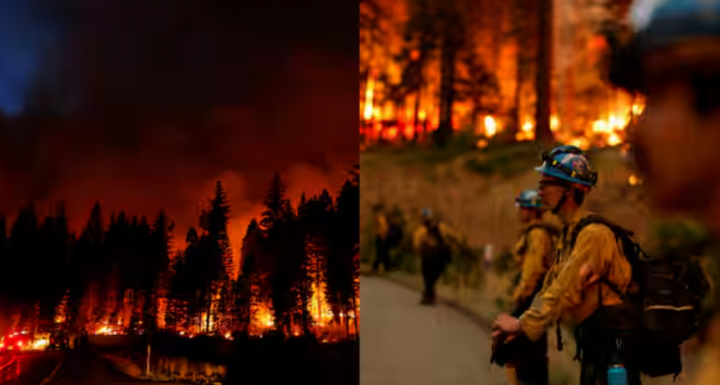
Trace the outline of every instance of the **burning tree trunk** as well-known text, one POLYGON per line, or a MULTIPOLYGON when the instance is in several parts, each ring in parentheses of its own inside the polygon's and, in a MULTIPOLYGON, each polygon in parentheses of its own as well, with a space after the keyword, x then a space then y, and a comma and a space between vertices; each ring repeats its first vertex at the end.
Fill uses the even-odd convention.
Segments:
POLYGON ((359 334, 358 325, 358 313, 357 296, 355 293, 352 297, 353 316, 354 328, 356 337, 356 339, 359 334))
POLYGON ((457 53, 457 44, 453 36, 444 36, 441 50, 441 74, 440 117, 439 126, 435 133, 435 142, 438 146, 443 147, 447 145, 452 136, 452 116, 454 99, 455 71, 455 65, 457 53))
POLYGON ((301 269, 301 272, 297 284, 300 291, 299 295, 301 308, 301 315, 303 332, 306 336, 310 334, 310 322, 311 316, 309 312, 309 302, 311 299, 312 294, 311 285, 311 277, 309 273, 309 266, 312 262, 311 255, 308 251, 309 245, 309 236, 305 234, 303 245, 305 256, 301 269))
MULTIPOLYGON (((201 322, 204 321, 205 325, 205 332, 209 334, 210 328, 211 317, 212 299, 212 284, 206 285, 204 296, 206 315, 206 317, 203 321, 201 318, 201 322)), ((202 323, 201 328, 202 330, 202 323)))
MULTIPOLYGON (((419 127, 420 129, 419 120, 420 99, 421 91, 421 86, 416 89, 416 96, 414 106, 413 129, 413 143, 417 143, 419 136, 419 127)), ((422 80, 422 75, 420 75, 420 76, 422 80)))
POLYGON ((550 123, 552 63, 552 32, 553 0, 539 0, 540 7, 538 28, 539 44, 539 49, 537 57, 536 88, 537 96, 535 117, 535 137, 538 142, 547 147, 553 146, 554 140, 553 134, 551 130, 550 123))
POLYGON ((347 306, 346 306, 344 310, 345 310, 344 318, 345 324, 346 334, 346 338, 348 338, 348 340, 350 336, 349 319, 348 314, 349 314, 347 306))
POLYGON ((513 9, 514 15, 513 21, 516 38, 517 49, 516 78, 513 105, 511 113, 511 118, 514 122, 511 126, 513 131, 510 136, 514 142, 516 134, 520 129, 522 122, 521 98, 523 85, 525 82, 525 76, 527 68, 527 56, 526 47, 522 46, 527 34, 524 25, 523 18, 525 14, 524 9, 524 5, 522 0, 515 0, 513 9))

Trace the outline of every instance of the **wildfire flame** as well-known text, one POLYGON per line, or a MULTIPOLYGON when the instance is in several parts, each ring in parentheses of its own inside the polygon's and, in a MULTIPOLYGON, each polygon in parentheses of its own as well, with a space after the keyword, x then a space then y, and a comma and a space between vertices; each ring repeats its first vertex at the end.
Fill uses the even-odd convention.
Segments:
MULTIPOLYGON (((577 9, 574 5, 566 4, 562 11, 555 14, 553 24, 579 30, 571 37, 559 39, 554 42, 553 54, 559 58, 551 72, 550 128, 558 142, 573 144, 582 148, 616 146, 623 144, 626 140, 625 127, 643 111, 642 101, 633 100, 634 96, 611 88, 602 82, 597 63, 603 52, 608 49, 607 42, 593 30, 595 13, 577 9)), ((415 137, 421 140, 429 139, 428 134, 439 127, 440 97, 444 74, 442 61, 425 58, 422 67, 421 85, 398 100, 394 87, 401 85, 405 63, 397 60, 405 52, 409 52, 411 61, 423 57, 415 44, 406 40, 404 29, 395 27, 404 25, 413 11, 402 3, 392 4, 378 4, 389 21, 382 29, 383 39, 369 39, 369 44, 361 46, 361 68, 370 69, 360 92, 362 124, 360 128, 364 149, 377 142, 395 142, 399 139, 415 137)), ((534 118, 537 93, 533 91, 532 80, 520 75, 517 52, 527 48, 521 38, 511 39, 496 46, 482 43, 503 29, 513 13, 503 5, 498 4, 497 11, 479 23, 472 40, 479 61, 484 63, 487 72, 497 83, 496 91, 482 92, 480 98, 455 98, 452 103, 451 119, 453 130, 466 130, 484 136, 476 145, 485 148, 489 139, 508 129, 514 129, 513 135, 519 141, 534 140, 537 123, 534 118), (490 114, 477 115, 476 111, 497 111, 490 114), (509 111, 519 114, 509 119, 509 111)), ((481 76, 473 65, 457 61, 457 76, 475 84, 475 76, 481 76)), ((620 7, 616 16, 627 11, 620 7)), ((361 34, 368 32, 361 26, 361 34)))
POLYGON ((106 319, 88 328, 93 331, 91 332, 96 335, 120 335, 124 334, 122 328, 122 319, 118 319, 116 324, 111 323, 106 319))
MULTIPOLYGON (((311 284, 312 295, 308 302, 307 308, 308 314, 311 318, 313 326, 316 332, 323 334, 339 334, 345 327, 341 324, 333 324, 334 315, 330 305, 325 296, 325 284, 321 281, 319 284, 315 283, 311 284)), ((260 303, 253 305, 252 309, 253 317, 251 327, 251 335, 262 335, 263 332, 274 329, 275 326, 272 307, 266 303, 260 303)), ((293 325, 291 332, 295 337, 302 333, 301 325, 293 325)), ((338 314, 341 320, 347 317, 352 319, 356 316, 353 314, 346 314, 342 312, 338 314)))
POLYGON ((49 344, 49 338, 48 336, 44 336, 39 338, 37 336, 35 339, 29 346, 28 348, 31 350, 41 350, 46 348, 49 344))
POLYGON ((497 125, 496 121, 493 117, 488 115, 489 116, 485 116, 484 120, 485 132, 485 136, 490 137, 494 136, 496 134, 497 130, 497 125))
POLYGON ((374 77, 370 76, 366 87, 365 98, 365 105, 363 113, 363 118, 366 120, 370 120, 373 116, 373 105, 374 83, 374 77))
POLYGON ((316 325, 321 327, 326 325, 332 321, 333 314, 324 294, 325 290, 325 284, 321 282, 318 286, 315 282, 312 285, 312 290, 313 294, 309 306, 309 312, 316 325))
POLYGON ((634 174, 631 174, 628 178, 628 184, 631 186, 633 186, 640 185, 642 182, 643 181, 634 174))

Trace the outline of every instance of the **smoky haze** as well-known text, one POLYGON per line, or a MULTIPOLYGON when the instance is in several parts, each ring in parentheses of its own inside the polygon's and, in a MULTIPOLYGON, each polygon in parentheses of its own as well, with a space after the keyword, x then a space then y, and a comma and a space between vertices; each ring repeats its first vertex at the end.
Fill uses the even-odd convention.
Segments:
POLYGON ((11 215, 29 199, 38 203, 38 213, 43 214, 51 201, 63 200, 76 231, 84 224, 94 201, 101 200, 106 218, 110 210, 127 209, 131 214, 154 215, 163 207, 176 222, 175 241, 182 241, 188 226, 196 224, 199 202, 211 197, 215 179, 225 181, 233 208, 232 236, 235 246, 250 218, 259 214, 261 201, 274 171, 284 172, 290 194, 296 199, 304 189, 310 196, 323 188, 337 191, 358 154, 355 123, 357 87, 354 76, 358 59, 356 30, 336 25, 349 12, 332 1, 303 6, 295 3, 259 2, 250 9, 235 2, 164 0, 144 1, 30 0, 32 24, 28 33, 52 33, 52 39, 39 50, 30 82, 22 89, 23 112, 0 118, 0 211, 11 215))

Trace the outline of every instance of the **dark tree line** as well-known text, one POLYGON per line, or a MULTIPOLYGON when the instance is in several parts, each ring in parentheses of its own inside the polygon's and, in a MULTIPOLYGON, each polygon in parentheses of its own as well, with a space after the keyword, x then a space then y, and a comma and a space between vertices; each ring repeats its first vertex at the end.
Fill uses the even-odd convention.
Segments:
POLYGON ((0 284, 0 294, 5 308, 21 314, 21 323, 25 326, 29 320, 52 320, 57 305, 67 293, 70 301, 68 319, 70 323, 75 319, 88 290, 95 284, 101 291, 115 293, 117 303, 122 303, 122 295, 129 289, 143 296, 147 296, 142 317, 151 317, 155 310, 151 295, 157 292, 162 274, 167 269, 171 224, 162 210, 152 221, 144 217, 128 216, 125 212, 112 213, 109 226, 104 226, 101 206, 96 202, 86 225, 78 235, 70 231, 62 203, 58 205, 41 221, 32 203, 23 207, 8 232, 5 217, 0 217, 0 265, 5 275, 0 284))
MULTIPOLYGON (((277 328, 284 333, 290 333, 292 325, 299 325, 307 334, 313 327, 313 314, 309 314, 309 302, 313 294, 313 288, 325 288, 323 295, 327 300, 335 322, 341 322, 341 314, 354 315, 358 306, 359 288, 359 178, 356 172, 345 182, 337 198, 333 198, 327 190, 308 199, 304 195, 296 208, 290 202, 279 174, 275 175, 265 200, 265 210, 260 221, 253 220, 249 225, 243 244, 240 275, 236 286, 251 294, 239 297, 244 298, 237 308, 238 316, 246 321, 251 318, 252 303, 263 300, 262 295, 268 295, 273 308, 274 322, 277 328), (253 292, 252 287, 260 288, 253 292)), ((351 328, 351 317, 344 317, 345 327, 351 328)), ((353 318, 355 323, 353 327, 357 330, 357 318, 353 318)))
POLYGON ((102 317, 116 318, 129 291, 142 304, 140 313, 133 316, 130 329, 150 331, 156 329, 160 298, 168 299, 164 325, 170 329, 185 329, 192 324, 214 332, 238 330, 247 332, 253 319, 252 305, 269 300, 274 310, 275 325, 285 333, 293 322, 309 332, 313 327, 307 305, 312 294, 313 280, 324 282, 328 299, 336 315, 353 313, 359 296, 358 233, 359 180, 356 171, 335 200, 327 191, 309 199, 303 199, 297 208, 291 204, 279 174, 275 175, 265 201, 266 209, 260 221, 253 220, 241 245, 231 245, 227 233, 231 207, 221 184, 217 183, 215 195, 201 213, 197 227, 190 228, 186 235, 186 248, 171 257, 173 223, 162 210, 153 218, 131 216, 123 211, 110 213, 109 222, 105 221, 100 203, 96 203, 84 228, 78 234, 70 230, 63 205, 58 203, 42 220, 31 203, 21 209, 15 221, 9 227, 4 216, 0 216, 0 267, 5 274, 0 283, 0 298, 2 308, 21 313, 24 324, 31 325, 37 320, 52 321, 57 305, 66 297, 68 313, 65 321, 68 327, 81 327, 86 314, 83 306, 93 290, 112 304, 101 303, 88 321, 97 322, 102 317), (233 257, 232 246, 240 248, 241 264, 237 280, 233 257))

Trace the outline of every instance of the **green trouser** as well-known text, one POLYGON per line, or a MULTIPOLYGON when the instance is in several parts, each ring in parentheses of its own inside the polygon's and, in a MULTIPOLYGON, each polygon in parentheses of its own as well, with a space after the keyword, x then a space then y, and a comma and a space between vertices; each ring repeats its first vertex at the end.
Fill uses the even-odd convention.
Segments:
POLYGON ((424 300, 432 302, 436 300, 436 294, 435 287, 437 282, 444 272, 450 260, 450 256, 445 251, 427 250, 422 253, 421 258, 421 267, 424 284, 424 289, 423 296, 424 300))

